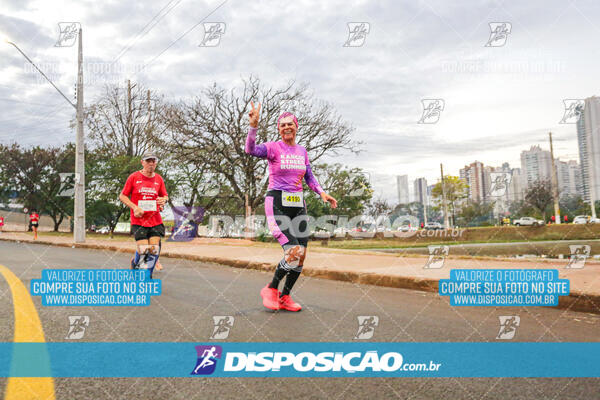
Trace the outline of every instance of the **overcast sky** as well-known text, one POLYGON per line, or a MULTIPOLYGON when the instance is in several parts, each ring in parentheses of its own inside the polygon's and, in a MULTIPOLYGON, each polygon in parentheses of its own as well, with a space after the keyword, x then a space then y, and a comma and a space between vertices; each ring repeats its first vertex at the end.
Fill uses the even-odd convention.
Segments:
MULTIPOLYGON (((457 175, 459 168, 476 160, 495 167, 505 161, 519 168, 521 151, 537 144, 548 150, 547 132, 553 131, 555 155, 563 160, 579 160, 575 124, 559 124, 564 112, 563 99, 581 99, 597 94, 600 46, 594 45, 600 32, 600 4, 597 0, 511 1, 382 1, 378 2, 234 1, 151 0, 142 2, 108 1, 0 1, 0 34, 11 39, 40 66, 70 98, 74 95, 77 47, 55 47, 59 34, 59 22, 82 23, 85 62, 111 69, 111 73, 86 71, 85 103, 93 101, 105 83, 123 83, 128 77, 172 99, 193 97, 204 86, 216 82, 226 87, 239 86, 241 78, 253 74, 275 87, 291 79, 309 84, 316 97, 332 103, 344 120, 355 127, 355 138, 364 142, 362 154, 343 158, 343 163, 367 170, 378 195, 397 203, 395 175, 408 174, 411 181, 424 175, 431 185, 439 176, 439 162, 443 162, 447 173, 457 175), (445 105, 437 123, 419 124, 423 112, 422 99, 442 99, 445 105), (224 22, 225 30, 217 47, 198 47, 205 35, 204 22, 224 22), (503 46, 500 38, 485 46, 490 39, 490 23, 507 22, 511 29, 503 46), (356 39, 347 46, 350 22, 364 22, 369 30, 362 45, 356 39)), ((75 112, 11 45, 0 43, 0 107, 0 141, 25 144, 61 144, 74 140, 74 132, 68 125, 75 112)))

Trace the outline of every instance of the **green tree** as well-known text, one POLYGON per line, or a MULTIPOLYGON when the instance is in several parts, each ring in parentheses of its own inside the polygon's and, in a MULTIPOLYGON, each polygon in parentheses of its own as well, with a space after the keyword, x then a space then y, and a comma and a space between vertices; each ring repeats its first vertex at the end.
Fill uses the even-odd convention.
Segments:
MULTIPOLYGON (((406 216, 408 215, 413 216, 420 221, 424 221, 424 208, 422 203, 418 202, 412 202, 405 204, 399 204, 395 206, 390 215, 390 219, 395 219, 400 216, 406 216)), ((428 217, 431 215, 430 211, 431 207, 428 207, 428 217)))
POLYGON ((122 190, 127 179, 131 173, 141 169, 140 157, 135 156, 119 155, 114 157, 106 159, 100 156, 90 156, 87 163, 86 172, 88 175, 88 182, 86 192, 86 218, 89 224, 105 224, 109 227, 111 236, 117 223, 121 220, 128 220, 129 212, 129 208, 119 201, 118 197, 122 190))
MULTIPOLYGON (((452 221, 454 226, 456 214, 461 204, 468 194, 468 185, 463 180, 456 176, 445 175, 444 178, 444 187, 446 196, 446 200, 451 213, 452 221)), ((437 202, 438 206, 436 207, 442 207, 442 200, 443 196, 442 185, 442 181, 436 183, 432 191, 432 199, 437 202)))
POLYGON ((461 207, 459 215, 460 226, 475 226, 490 225, 493 217, 492 216, 495 202, 477 202, 469 201, 461 207))
POLYGON ((525 194, 525 199, 526 203, 536 209, 541 215, 543 220, 545 221, 546 211, 547 207, 553 202, 553 197, 550 182, 543 180, 537 180, 528 188, 525 194))
POLYGON ((373 190, 366 174, 359 168, 351 168, 337 163, 335 164, 318 164, 312 166, 313 172, 319 182, 324 190, 338 200, 338 207, 335 209, 330 208, 329 205, 323 202, 319 196, 309 194, 313 192, 305 185, 305 193, 308 193, 305 197, 308 215, 317 218, 323 215, 344 215, 351 218, 364 213, 373 195, 373 190))
POLYGON ((26 148, 15 143, 9 146, 1 146, 0 170, 2 170, 0 183, 4 191, 15 193, 27 209, 36 209, 39 213, 50 216, 54 223, 54 230, 57 231, 65 218, 73 213, 73 199, 71 195, 63 196, 64 185, 61 181, 61 173, 73 174, 75 153, 73 144, 68 144, 62 147, 51 147, 43 148, 39 146, 26 148))

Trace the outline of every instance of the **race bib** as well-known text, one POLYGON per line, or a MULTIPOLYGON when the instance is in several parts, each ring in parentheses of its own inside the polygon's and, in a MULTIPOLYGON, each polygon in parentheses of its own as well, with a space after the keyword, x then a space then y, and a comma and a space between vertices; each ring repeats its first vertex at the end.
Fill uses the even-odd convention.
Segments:
POLYGON ((285 207, 302 207, 304 206, 303 197, 303 192, 288 192, 282 191, 282 205, 285 207))
POLYGON ((157 210, 157 204, 156 200, 139 200, 138 203, 138 207, 140 207, 144 212, 149 211, 153 212, 157 210))

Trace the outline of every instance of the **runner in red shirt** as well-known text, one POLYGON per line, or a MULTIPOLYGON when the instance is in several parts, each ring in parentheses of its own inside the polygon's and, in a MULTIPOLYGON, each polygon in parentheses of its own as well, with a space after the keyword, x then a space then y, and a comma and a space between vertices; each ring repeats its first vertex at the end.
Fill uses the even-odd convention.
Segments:
POLYGON ((36 240, 38 235, 38 231, 39 221, 40 218, 38 213, 36 209, 32 209, 31 213, 29 217, 33 232, 34 232, 34 240, 36 240))
POLYGON ((4 217, 0 216, 0 232, 2 232, 4 224, 4 217))
MULTIPOLYGON (((164 182, 161 176, 154 172, 159 158, 153 152, 149 152, 143 155, 141 162, 143 169, 134 173, 129 176, 119 197, 123 203, 130 207, 131 229, 138 245, 158 245, 159 249, 161 245, 161 239, 165 234, 165 228, 160 214, 168 198, 164 182)), ((137 266, 141 257, 139 251, 136 251, 132 263, 132 269, 137 266)))

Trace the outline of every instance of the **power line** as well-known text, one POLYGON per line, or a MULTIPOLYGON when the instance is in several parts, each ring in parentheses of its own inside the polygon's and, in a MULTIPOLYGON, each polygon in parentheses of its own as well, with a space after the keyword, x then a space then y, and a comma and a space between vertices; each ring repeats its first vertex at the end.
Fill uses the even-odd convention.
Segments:
POLYGON ((172 4, 176 0, 171 0, 139 31, 133 41, 128 44, 122 49, 114 60, 111 64, 113 64, 126 54, 137 42, 147 34, 166 16, 183 0, 177 0, 177 2, 163 15, 160 18, 156 19, 164 10, 172 4), (145 33, 144 30, 154 22, 154 23, 145 33))
POLYGON ((174 41, 157 55, 142 67, 142 71, 143 70, 149 65, 152 63, 170 48, 176 43, 197 27, 197 26, 203 22, 211 15, 215 12, 227 2, 229 0, 225 0, 216 8, 207 15, 204 18, 194 25, 189 29, 182 35, 174 41))

